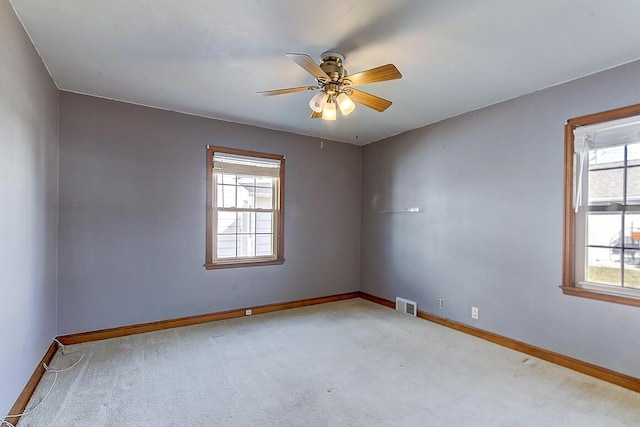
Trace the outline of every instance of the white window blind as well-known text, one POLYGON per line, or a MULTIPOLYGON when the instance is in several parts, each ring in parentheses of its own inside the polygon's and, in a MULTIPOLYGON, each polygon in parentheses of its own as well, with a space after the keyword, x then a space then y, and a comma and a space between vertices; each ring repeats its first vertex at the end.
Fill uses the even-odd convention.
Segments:
POLYGON ((232 154, 222 153, 214 153, 214 172, 221 173, 228 173, 258 176, 279 177, 280 161, 276 159, 272 159, 244 156, 236 156, 232 154))
POLYGON ((574 143, 574 151, 577 153, 583 152, 585 148, 589 150, 606 147, 610 147, 634 143, 640 141, 640 116, 632 116, 632 117, 590 125, 578 127, 574 129, 575 142, 574 143))

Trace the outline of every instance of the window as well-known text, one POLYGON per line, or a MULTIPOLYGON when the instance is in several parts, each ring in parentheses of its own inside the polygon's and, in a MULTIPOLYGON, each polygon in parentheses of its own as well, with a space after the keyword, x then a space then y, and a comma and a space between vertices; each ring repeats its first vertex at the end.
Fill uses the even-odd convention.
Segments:
POLYGON ((219 147, 207 146, 207 225, 205 267, 211 269, 246 266, 281 264, 284 262, 283 220, 284 168, 284 156, 219 147))
POLYGON ((631 305, 640 306, 640 105, 627 107, 568 120, 565 130, 565 166, 563 292, 567 294, 631 305))

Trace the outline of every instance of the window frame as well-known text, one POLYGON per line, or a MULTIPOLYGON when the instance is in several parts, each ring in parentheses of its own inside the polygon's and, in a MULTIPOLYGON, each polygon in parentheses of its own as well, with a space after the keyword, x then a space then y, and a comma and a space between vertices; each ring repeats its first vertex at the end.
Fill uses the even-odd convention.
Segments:
POLYGON ((205 262, 204 267, 208 270, 230 268, 275 265, 280 265, 285 262, 284 253, 284 205, 285 183, 285 157, 281 155, 217 146, 207 145, 206 200, 206 235, 205 262), (214 153, 227 154, 257 158, 261 158, 280 161, 278 184, 278 204, 275 217, 275 228, 274 237, 276 241, 274 248, 276 253, 274 258, 250 257, 242 259, 236 258, 228 260, 214 260, 214 245, 217 240, 217 225, 214 220, 216 211, 214 204, 215 197, 214 174, 214 153))
POLYGON ((640 307, 640 290, 637 296, 608 291, 606 286, 584 286, 576 282, 576 215, 574 205, 574 190, 575 186, 574 177, 575 158, 574 151, 574 130, 578 127, 597 124, 630 117, 640 115, 640 103, 629 106, 569 119, 565 124, 564 169, 564 210, 563 233, 563 273, 561 289, 563 294, 609 302, 640 307))

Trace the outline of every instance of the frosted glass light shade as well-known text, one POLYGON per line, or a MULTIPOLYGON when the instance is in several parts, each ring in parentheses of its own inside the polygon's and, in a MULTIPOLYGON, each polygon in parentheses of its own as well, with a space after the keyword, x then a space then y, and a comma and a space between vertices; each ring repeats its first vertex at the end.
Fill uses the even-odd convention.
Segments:
POLYGON ((337 98, 337 102, 339 107, 342 114, 346 116, 347 115, 354 111, 355 107, 355 105, 353 101, 344 93, 340 93, 337 98))
POLYGON ((330 100, 324 106, 323 110, 322 111, 322 119, 325 120, 331 121, 336 120, 337 113, 336 110, 336 104, 330 100))
POLYGON ((327 101, 327 94, 323 91, 321 90, 313 97, 309 103, 310 108, 315 112, 317 113, 321 113, 327 101))

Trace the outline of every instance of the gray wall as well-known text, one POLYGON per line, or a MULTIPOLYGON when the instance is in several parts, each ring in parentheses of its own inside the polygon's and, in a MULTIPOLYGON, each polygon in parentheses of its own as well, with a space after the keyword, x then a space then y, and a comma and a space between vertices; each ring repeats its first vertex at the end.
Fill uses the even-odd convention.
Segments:
POLYGON ((55 335, 271 303, 361 290, 390 299, 401 296, 417 300, 423 310, 640 377, 640 309, 565 296, 557 289, 561 279, 563 122, 568 118, 640 102, 640 63, 635 63, 496 105, 364 147, 327 142, 323 150, 315 139, 57 91, 7 1, 0 1, 0 162, 0 298, 4 304, 0 333, 4 346, 0 354, 0 410, 7 412, 55 335), (285 265, 209 271, 204 270, 205 154, 206 143, 286 155, 285 265), (419 206, 425 211, 418 214, 379 214, 381 209, 419 206), (480 307, 480 320, 470 320, 470 306, 480 307), (445 309, 436 308, 437 298, 444 298, 445 309))
POLYGON ((363 151, 361 287, 363 291, 389 299, 399 296, 416 300, 422 310, 639 377, 640 373, 640 309, 563 295, 558 287, 561 283, 563 196, 563 123, 569 118, 640 102, 640 61, 467 114, 366 146, 363 151), (425 210, 418 214, 379 214, 381 208, 401 208, 417 206, 425 210), (479 321, 471 320, 471 306, 479 306, 479 321), (444 299, 444 309, 437 309, 438 298, 444 299))
POLYGON ((60 157, 59 334, 77 332, 237 308, 355 291, 359 290, 360 198, 360 147, 326 141, 322 150, 317 139, 63 92, 60 96, 60 157), (205 231, 205 171, 207 143, 286 155, 285 222, 285 263, 280 266, 251 267, 208 271, 204 269, 205 231))
POLYGON ((0 296, 2 316, 0 323, 0 414, 7 413, 50 344, 56 332, 57 226, 58 92, 30 41, 7 1, 0 0, 0 296))

